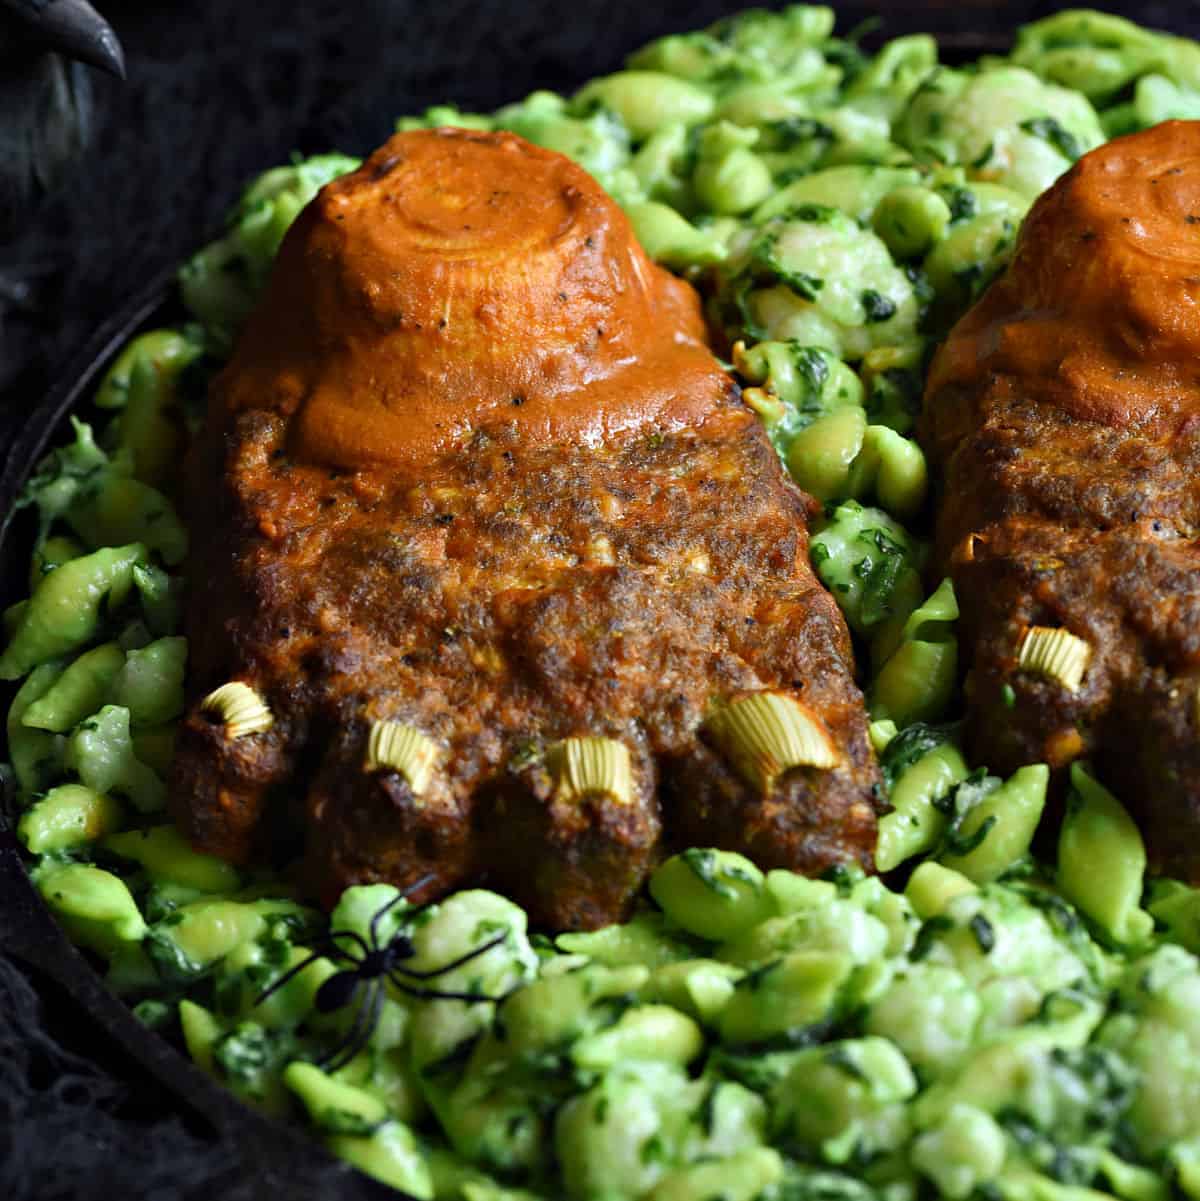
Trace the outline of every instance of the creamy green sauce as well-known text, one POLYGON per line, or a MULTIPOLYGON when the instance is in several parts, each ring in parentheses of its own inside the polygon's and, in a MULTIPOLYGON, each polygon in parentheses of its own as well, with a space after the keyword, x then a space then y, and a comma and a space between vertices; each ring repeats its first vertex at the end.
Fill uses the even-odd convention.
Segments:
POLYGON ((578 159, 622 204, 651 255, 704 288, 713 318, 741 340, 732 363, 789 472, 827 506, 811 554, 861 647, 873 727, 893 810, 881 823, 877 860, 888 881, 843 872, 815 881, 700 847, 664 863, 632 921, 590 934, 530 935, 522 910, 488 891, 464 891, 416 914, 385 884, 349 889, 327 918, 268 870, 244 872, 192 851, 161 815, 174 726, 183 706, 186 641, 178 635, 178 572, 187 536, 163 490, 207 384, 252 305, 287 226, 321 185, 357 163, 328 154, 266 172, 241 197, 225 235, 182 267, 179 286, 194 323, 139 336, 115 361, 95 399, 113 417, 96 433, 86 424, 40 465, 24 496, 41 518, 28 599, 8 610, 0 677, 23 681, 7 716, 9 755, 34 882, 73 938, 106 964, 109 985, 247 1103, 308 1124, 335 1154, 422 1200, 911 1201, 924 1197, 1018 1201, 1200 1197, 1200 892, 1146 876, 1143 842, 1120 801, 1078 764, 1056 850, 1032 855, 1049 773, 1035 764, 1004 780, 967 761, 957 739, 959 673, 953 588, 927 578, 926 463, 912 436, 929 350, 1003 266, 1029 203, 1090 147, 1171 117, 1200 117, 1200 47, 1093 12, 1065 12, 1022 30, 1011 56, 961 68, 940 67, 932 38, 900 37, 872 57, 834 34, 831 10, 798 6, 777 14, 756 11, 643 47, 623 70, 564 98, 544 91, 486 117, 441 107, 398 124, 505 128, 578 159), (334 1071, 317 1067, 377 994, 367 1045, 334 1071), (395 975, 385 994, 355 968, 367 947, 389 947, 395 975), (427 987, 467 999, 423 999, 427 987))

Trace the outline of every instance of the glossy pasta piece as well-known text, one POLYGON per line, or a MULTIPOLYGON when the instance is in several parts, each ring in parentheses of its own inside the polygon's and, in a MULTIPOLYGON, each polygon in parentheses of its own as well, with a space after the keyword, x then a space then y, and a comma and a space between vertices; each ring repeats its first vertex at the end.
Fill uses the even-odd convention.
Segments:
POLYGON ((85 646, 95 635, 99 627, 102 605, 115 607, 127 596, 133 582, 132 572, 135 565, 145 562, 148 549, 140 542, 124 546, 102 549, 68 562, 43 577, 11 640, 0 658, 0 679, 17 679, 37 665, 85 646))
POLYGON ((936 720, 947 711, 957 683, 958 645, 954 627, 959 611, 953 587, 946 579, 924 603, 913 611, 894 635, 895 626, 883 628, 877 636, 874 651, 881 664, 871 688, 871 712, 875 720, 889 719, 901 726, 936 720))
POLYGON ((83 554, 85 549, 77 540, 69 536, 58 534, 47 538, 36 547, 31 557, 30 569, 29 590, 31 594, 36 590, 43 577, 55 568, 83 554))
POLYGON ((179 716, 184 706, 184 672, 187 649, 186 639, 176 636, 159 639, 143 647, 129 651, 119 672, 113 680, 112 702, 129 709, 131 721, 135 727, 157 726, 179 716))
POLYGON ((639 139, 650 136, 663 126, 679 123, 687 125, 698 123, 711 115, 715 104, 712 94, 706 89, 664 73, 631 69, 593 80, 577 93, 573 100, 574 106, 585 111, 597 106, 606 108, 616 114, 628 130, 639 139))
POLYGON ((947 816, 939 806, 957 784, 967 777, 968 769, 959 749, 948 742, 928 751, 905 770, 889 791, 892 811, 880 818, 876 862, 879 871, 889 871, 913 856, 933 849, 939 842, 947 822, 947 816))
POLYGON ((69 783, 56 786, 39 799, 22 815, 17 828, 18 837, 31 854, 48 854, 93 843, 118 830, 124 823, 124 813, 121 804, 113 798, 82 785, 69 783))
POLYGON ((179 398, 180 375, 203 354, 203 345, 191 332, 162 329, 143 334, 133 340, 113 362, 96 392, 95 403, 100 408, 122 410, 116 423, 118 450, 128 454, 136 478, 150 485, 161 488, 184 449, 184 417, 179 398))
POLYGON ((986 796, 966 816, 957 836, 972 849, 943 855, 941 861, 945 867, 959 872, 977 884, 985 884, 997 879, 1027 854, 1044 807, 1050 770, 1042 763, 1021 768, 1007 781, 986 796))
POLYGON ((1101 928, 1110 940, 1120 945, 1144 943, 1150 936, 1154 925, 1152 917, 1140 907, 1144 884, 1146 853, 1140 832, 1120 802, 1089 775, 1082 765, 1076 762, 1071 769, 1072 790, 1059 838, 1057 883, 1062 893, 1101 928))
POLYGON ((793 952, 771 962, 738 981, 733 996, 722 1012, 718 1034, 724 1043, 734 1046, 759 1044, 828 1021, 837 1011, 843 987, 848 981, 854 966, 851 956, 837 951, 813 950, 793 952))
POLYGON ((876 653, 876 659, 888 657, 910 616, 920 603, 922 592, 920 569, 923 548, 901 525, 880 509, 865 507, 855 501, 847 501, 837 507, 813 538, 812 559, 822 582, 834 592, 850 626, 856 633, 887 641, 885 654, 876 653))
POLYGON ((572 1048, 570 1058, 577 1067, 585 1071, 605 1070, 627 1061, 674 1063, 682 1067, 696 1060, 704 1048, 704 1038, 698 1023, 668 1005, 646 1004, 627 1009, 613 1026, 579 1039, 572 1048))
POLYGON ((65 517, 76 533, 89 545, 95 547, 112 547, 136 541, 151 551, 157 552, 168 565, 178 565, 187 552, 187 535, 170 500, 155 488, 133 477, 108 469, 95 492, 86 494, 69 509, 65 517))
POLYGON ((23 718, 28 709, 48 692, 62 675, 64 664, 60 661, 50 661, 33 669, 18 690, 9 708, 6 721, 8 754, 16 780, 18 793, 23 799, 44 791, 61 777, 64 769, 65 743, 63 738, 49 731, 25 725, 23 718))
POLYGON ((983 178, 1009 186, 1032 198, 1049 186, 1081 155, 1099 145, 1104 139, 1096 113, 1086 98, 1075 92, 1042 81, 1025 68, 995 64, 984 70, 969 74, 944 68, 913 96, 897 127, 896 138, 916 155, 969 167, 983 178))
POLYGON ((130 714, 128 709, 114 705, 105 705, 99 712, 79 724, 67 740, 66 761, 84 784, 100 792, 115 792, 130 799, 137 809, 145 813, 157 812, 165 806, 166 786, 155 772, 137 758, 130 733, 130 714))
POLYGON ((69 732, 83 719, 95 713, 110 697, 114 683, 126 662, 126 654, 116 642, 109 642, 85 652, 66 667, 47 691, 26 709, 21 719, 23 725, 60 733, 69 732))
POLYGON ((45 903, 65 926, 75 941, 103 955, 112 955, 121 944, 136 943, 146 934, 146 924, 127 885, 115 874, 88 864, 70 863, 45 867, 35 874, 35 883, 45 903))
POLYGON ((649 1195, 649 1201, 690 1201, 697 1197, 719 1196, 729 1201, 751 1201, 783 1178, 784 1162, 778 1152, 770 1148, 761 1147, 747 1150, 716 1162, 699 1164, 676 1170, 660 1181, 649 1195))
POLYGON ((656 870, 650 880, 651 895, 667 915, 684 930, 715 942, 729 939, 772 913, 773 906, 764 890, 764 876, 753 863, 738 854, 708 849, 690 849, 670 859, 656 870))
POLYGON ((172 824, 114 834, 104 840, 103 845, 106 850, 122 858, 134 861, 144 868, 154 881, 165 881, 204 893, 236 892, 239 882, 238 872, 223 861, 194 852, 172 824))

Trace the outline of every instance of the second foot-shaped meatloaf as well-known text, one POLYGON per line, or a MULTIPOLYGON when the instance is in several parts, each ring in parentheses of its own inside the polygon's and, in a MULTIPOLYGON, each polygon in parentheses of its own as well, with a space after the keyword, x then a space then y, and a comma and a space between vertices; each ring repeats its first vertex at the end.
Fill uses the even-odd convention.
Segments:
POLYGON ((1115 141, 1087 155, 1035 205, 1024 226, 1011 268, 953 331, 931 371, 922 433, 945 478, 937 533, 940 553, 955 581, 972 662, 967 684, 971 749, 995 771, 1042 759, 1055 768, 1089 755, 1143 824, 1151 858, 1161 870, 1200 881, 1200 123, 1176 122, 1115 141))
POLYGON ((265 298, 213 392, 208 422, 187 469, 193 545, 187 617, 196 694, 178 743, 171 788, 175 812, 197 848, 240 861, 283 822, 304 828, 308 868, 326 898, 348 884, 386 879, 428 898, 468 882, 486 882, 517 897, 541 925, 586 928, 620 918, 663 850, 693 843, 739 849, 763 864, 815 872, 836 863, 872 864, 878 784, 843 620, 807 565, 809 501, 788 482, 759 425, 707 349, 695 293, 646 259, 619 210, 577 166, 513 137, 445 130, 397 135, 357 172, 326 188, 289 231, 265 298))

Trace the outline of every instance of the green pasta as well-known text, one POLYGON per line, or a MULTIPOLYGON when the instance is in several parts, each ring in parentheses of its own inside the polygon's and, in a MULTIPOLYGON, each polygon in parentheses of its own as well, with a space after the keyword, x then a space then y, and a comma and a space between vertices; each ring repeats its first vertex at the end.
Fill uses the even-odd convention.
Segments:
POLYGON ((1027 854, 1044 807, 1050 772, 1045 764, 1022 767, 1008 780, 982 798, 964 814, 955 832, 954 845, 943 854, 941 862, 980 885, 999 878, 1027 854))
POLYGON ((696 200, 706 211, 722 215, 737 215, 752 209, 770 195, 773 185, 770 167, 751 149, 760 138, 757 131, 722 121, 705 128, 699 140, 697 165, 693 174, 692 183, 696 200))
POLYGON ((946 200, 933 189, 915 184, 894 187, 881 197, 872 214, 873 228, 886 244, 893 257, 898 260, 919 258, 943 238, 951 221, 951 210, 946 200))
POLYGON ((895 620, 880 629, 873 648, 873 655, 881 664, 874 681, 871 694, 871 713, 874 720, 892 719, 901 727, 916 722, 926 722, 940 718, 949 706, 957 680, 957 641, 953 631, 958 609, 951 583, 946 579, 923 604, 912 611, 897 632, 895 620))
POLYGON ((876 864, 881 871, 890 870, 914 855, 932 850, 939 843, 948 819, 941 805, 956 785, 968 776, 968 768, 960 750, 948 742, 930 750, 908 768, 891 788, 890 797, 893 810, 880 819, 876 864))
POLYGON ((667 73, 632 69, 594 80, 579 91, 570 104, 575 111, 585 113, 595 108, 606 109, 614 113, 633 137, 640 140, 650 136, 663 126, 677 124, 692 125, 706 120, 714 110, 714 98, 708 90, 667 73))
POLYGON ((692 1201, 696 1198, 720 1197, 728 1201, 753 1201, 783 1177, 783 1161, 778 1153, 764 1146, 736 1153, 717 1163, 704 1163, 675 1171, 660 1181, 649 1195, 652 1201, 692 1201))
POLYGON ((37 855, 46 855, 97 842, 119 829, 124 821, 124 813, 119 801, 81 785, 67 783, 49 790, 22 815, 17 828, 18 836, 28 851, 37 855))
POLYGON ((113 680, 112 702, 129 710, 131 723, 136 727, 161 725, 180 715, 183 710, 184 667, 187 650, 186 639, 177 636, 158 639, 143 647, 128 651, 121 668, 113 680))
POLYGON ((34 551, 31 557, 29 583, 29 592, 35 591, 43 576, 48 574, 57 567, 83 554, 85 549, 76 539, 68 535, 57 534, 44 540, 34 551))
POLYGON ((44 791, 62 775, 65 755, 65 739, 48 731, 25 725, 23 718, 28 709, 50 690, 62 674, 63 664, 52 660, 33 669, 20 687, 9 708, 6 724, 9 761, 12 767, 19 795, 27 800, 44 791))
POLYGON ((47 661, 85 646, 100 629, 102 603, 110 610, 120 606, 133 584, 132 568, 146 559, 147 549, 141 542, 125 546, 100 549, 91 554, 69 561, 43 577, 16 631, 0 659, 0 679, 15 679, 47 661))
POLYGON ((818 418, 793 438, 789 447, 786 461, 789 472, 801 487, 820 500, 832 500, 850 493, 849 481, 852 469, 862 449, 867 427, 865 411, 854 406, 846 406, 833 413, 818 418))
POLYGON ((605 1070, 627 1061, 645 1061, 674 1063, 684 1066, 696 1059, 704 1049, 704 1038, 699 1026, 689 1017, 666 1005, 646 1004, 629 1009, 609 1028, 580 1038, 571 1049, 571 1061, 579 1068, 585 1070, 605 1070))
POLYGON ((1140 908, 1146 862, 1146 852, 1139 831, 1118 800, 1091 777, 1078 762, 1071 769, 1072 792, 1059 840, 1057 886, 1116 943, 1143 943, 1153 930, 1153 918, 1140 908))
POLYGON ((764 890, 764 876, 752 862, 735 853, 709 850, 689 850, 671 858, 653 874, 650 893, 662 909, 681 929, 713 941, 725 941, 768 915, 771 907, 764 890))
POLYGON ((922 588, 920 567, 924 549, 893 519, 880 509, 868 508, 849 500, 835 508, 830 520, 812 537, 811 556, 819 577, 835 596, 852 630, 861 634, 878 634, 906 621, 919 603, 922 588))
POLYGON ((905 1057, 886 1039, 869 1037, 835 1042, 803 1052, 775 1093, 780 1108, 776 1119, 801 1146, 831 1163, 845 1162, 854 1147, 861 1148, 861 1154, 875 1156, 893 1151, 909 1137, 905 1102, 917 1092, 917 1081, 905 1057))
POLYGON ((664 264, 676 269, 707 266, 721 262, 727 253, 719 231, 698 228, 669 205, 655 201, 640 201, 627 205, 627 212, 640 242, 653 257, 664 264))
POLYGON ((108 642, 85 652, 67 666, 47 691, 26 709, 21 719, 23 725, 61 733, 69 732, 85 718, 96 712, 112 693, 113 685, 126 663, 126 654, 116 642, 108 642))
POLYGON ((913 518, 921 510, 927 495, 928 475, 925 457, 918 445, 885 425, 866 425, 859 450, 851 465, 845 487, 850 495, 860 499, 876 496, 883 508, 905 520, 913 518))
POLYGON ((759 222, 808 206, 829 207, 840 211, 861 225, 869 222, 879 206, 894 192, 907 190, 920 182, 921 175, 914 167, 890 167, 854 164, 828 167, 803 176, 776 193, 754 215, 759 222))
POLYGON ((237 891, 240 876, 234 867, 213 857, 194 852, 173 824, 113 834, 102 842, 107 851, 140 864, 154 880, 162 880, 204 893, 224 893, 237 891))
POLYGON ((125 883, 110 872, 83 863, 71 863, 60 866, 50 866, 35 876, 35 883, 47 905, 66 927, 75 941, 103 955, 112 953, 121 943, 137 943, 145 935, 146 925, 133 897, 125 883))
POLYGON ((136 757, 130 733, 130 711, 118 705, 105 705, 98 713, 79 724, 68 739, 66 754, 67 765, 76 772, 84 784, 101 792, 114 792, 131 800, 135 807, 143 813, 157 812, 165 806, 166 790, 162 780, 136 757))

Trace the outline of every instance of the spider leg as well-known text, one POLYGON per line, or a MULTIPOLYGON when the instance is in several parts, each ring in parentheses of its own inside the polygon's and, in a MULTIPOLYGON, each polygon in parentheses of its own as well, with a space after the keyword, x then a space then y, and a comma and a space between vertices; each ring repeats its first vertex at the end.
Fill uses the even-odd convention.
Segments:
POLYGON ((350 931, 340 931, 326 935, 314 941, 312 953, 276 979, 257 996, 254 1005, 260 1004, 276 991, 284 986, 319 958, 330 958, 336 961, 344 961, 354 964, 358 962, 351 954, 336 945, 335 938, 349 936, 357 939, 366 954, 366 948, 360 936, 350 931))
POLYGON ((507 930, 481 946, 475 948, 439 968, 426 971, 418 971, 400 967, 393 969, 412 979, 421 980, 432 979, 467 963, 474 959, 483 955, 505 941, 508 936, 507 930))
POLYGON ((370 921, 370 941, 372 946, 378 946, 378 926, 383 917, 402 901, 407 901, 408 897, 422 888, 434 878, 433 873, 427 873, 387 903, 376 912, 370 921))
POLYGON ((399 893, 394 898, 376 912, 371 919, 369 929, 369 938, 371 946, 378 946, 378 924, 397 904, 407 899, 403 893, 399 893))
POLYGON ((333 1072, 346 1065, 356 1052, 355 1047, 361 1035, 361 1029, 365 1021, 366 1005, 365 999, 356 1006, 348 1028, 339 1040, 316 1061, 317 1066, 328 1072, 333 1072), (349 1057, 345 1057, 345 1052, 349 1047, 352 1052, 349 1057))
POLYGON ((378 981, 372 981, 368 986, 368 994, 356 1010, 350 1029, 340 1045, 320 1059, 317 1064, 326 1072, 333 1073, 348 1065, 366 1045, 378 1025, 384 998, 384 990, 378 981))
MULTIPOLYGON (((329 932, 327 939, 336 946, 335 939, 351 939, 365 956, 370 953, 370 948, 362 936, 355 931, 349 930, 338 930, 329 932)), ((344 950, 337 947, 337 954, 353 963, 360 962, 344 950)))
POLYGON ((469 1003, 490 1002, 498 1003, 506 999, 509 993, 498 996, 483 994, 442 990, 412 985, 390 973, 388 979, 399 991, 415 999, 430 1000, 455 1000, 469 1003))
POLYGON ((434 879, 434 873, 430 872, 420 878, 406 889, 404 893, 406 898, 421 889, 427 884, 434 879))
POLYGON ((331 954, 339 958, 342 954, 337 947, 314 949, 312 953, 278 977, 266 988, 259 994, 254 1003, 256 1006, 260 1004, 320 958, 327 957, 331 954))

